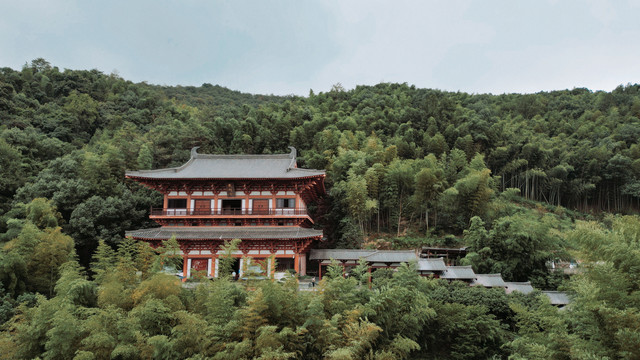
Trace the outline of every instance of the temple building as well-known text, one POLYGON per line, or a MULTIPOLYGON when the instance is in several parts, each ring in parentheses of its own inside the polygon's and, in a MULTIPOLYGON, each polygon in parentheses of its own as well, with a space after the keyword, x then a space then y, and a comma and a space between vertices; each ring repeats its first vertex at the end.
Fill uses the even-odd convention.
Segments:
POLYGON ((258 155, 221 155, 197 154, 197 148, 192 149, 190 161, 179 167, 153 170, 127 171, 125 176, 163 194, 164 198, 162 208, 152 208, 150 216, 160 227, 130 231, 125 234, 137 240, 148 242, 155 247, 173 236, 177 239, 184 259, 183 276, 188 277, 195 271, 205 272, 209 276, 218 276, 218 258, 221 244, 236 238, 241 240, 238 250, 232 256, 238 258, 234 269, 240 276, 247 265, 244 261, 260 262, 269 273, 292 269, 301 275, 306 273, 307 254, 314 242, 322 239, 323 231, 312 229, 313 221, 307 210, 307 205, 325 194, 324 179, 326 173, 322 170, 299 169, 296 162, 296 151, 292 146, 290 154, 258 155), (271 257, 276 259, 276 268, 272 268, 271 257))

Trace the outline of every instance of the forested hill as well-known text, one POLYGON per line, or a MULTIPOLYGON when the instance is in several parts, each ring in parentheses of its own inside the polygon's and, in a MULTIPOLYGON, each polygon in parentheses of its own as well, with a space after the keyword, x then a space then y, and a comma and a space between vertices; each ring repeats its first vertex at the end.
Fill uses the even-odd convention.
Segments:
POLYGON ((302 166, 327 170, 330 195, 320 206, 326 214, 322 222, 329 237, 341 246, 360 246, 363 234, 386 232, 401 235, 411 231, 461 235, 474 215, 490 224, 500 216, 493 201, 508 188, 516 188, 524 198, 587 212, 629 212, 637 210, 640 199, 640 85, 626 85, 609 92, 580 89, 533 94, 477 95, 416 88, 405 84, 385 84, 358 87, 347 92, 337 84, 329 92, 300 97, 283 97, 250 95, 206 84, 201 87, 166 87, 138 84, 94 70, 59 70, 40 58, 18 70, 3 67, 0 71, 0 162, 3 170, 0 179, 0 232, 7 241, 19 234, 26 205, 36 198, 47 198, 61 214, 60 225, 80 245, 95 246, 98 238, 118 242, 124 230, 146 225, 148 208, 159 203, 157 195, 124 180, 124 170, 157 168, 179 165, 188 159, 190 147, 200 146, 203 153, 262 153, 285 152, 290 144, 298 148, 302 166))
POLYGON ((207 84, 200 87, 166 87, 135 83, 94 70, 61 70, 38 58, 19 70, 0 68, 0 359, 214 358, 345 359, 476 359, 499 358, 528 359, 639 359, 640 327, 640 216, 619 216, 640 210, 640 85, 621 86, 610 92, 578 89, 530 94, 478 95, 416 88, 403 83, 361 86, 346 92, 338 83, 329 92, 300 97, 250 95, 207 84), (193 291, 183 288, 175 277, 159 272, 166 264, 183 264, 173 240, 156 249, 123 237, 125 230, 154 226, 148 219, 149 207, 163 204, 160 195, 124 178, 124 169, 147 169, 181 165, 188 160, 192 146, 200 146, 203 153, 284 153, 291 144, 299 150, 299 166, 327 169, 328 195, 310 207, 329 240, 320 246, 347 247, 416 248, 422 245, 468 246, 468 255, 460 261, 481 274, 499 273, 507 281, 530 281, 536 288, 568 290, 572 303, 563 311, 557 311, 539 291, 526 295, 418 276, 414 264, 403 265, 395 272, 381 268, 370 275, 363 263, 344 278, 342 266, 330 266, 316 292, 299 291, 296 278, 284 284, 271 281, 243 284, 224 277, 204 282, 193 291), (550 271, 551 260, 583 260, 578 273, 568 280, 563 271, 550 271))

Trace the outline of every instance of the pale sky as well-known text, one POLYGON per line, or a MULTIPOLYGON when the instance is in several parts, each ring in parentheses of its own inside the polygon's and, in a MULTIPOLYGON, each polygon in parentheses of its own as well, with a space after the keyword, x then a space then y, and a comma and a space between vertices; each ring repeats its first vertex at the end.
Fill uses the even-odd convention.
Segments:
POLYGON ((40 56, 61 69, 97 69, 107 74, 116 71, 126 80, 163 85, 187 85, 216 84, 244 92, 283 95, 308 95, 310 88, 317 92, 330 90, 333 84, 340 83, 346 88, 383 82, 405 82, 416 87, 475 93, 535 92, 580 87, 610 91, 620 84, 640 83, 640 0, 594 1, 547 0, 407 1, 338 1, 249 1, 173 0, 117 1, 81 0, 58 1, 0 0, 0 67, 18 68, 40 56))

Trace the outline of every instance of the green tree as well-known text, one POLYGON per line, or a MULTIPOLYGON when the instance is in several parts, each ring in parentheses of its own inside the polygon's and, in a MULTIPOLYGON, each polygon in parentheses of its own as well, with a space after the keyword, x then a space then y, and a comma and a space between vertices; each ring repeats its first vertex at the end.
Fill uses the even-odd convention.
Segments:
POLYGON ((148 144, 143 144, 140 149, 139 154, 137 160, 137 168, 141 170, 148 170, 152 168, 153 162, 153 155, 151 150, 148 144))
POLYGON ((114 250, 103 240, 99 240, 98 246, 95 251, 93 255, 91 265, 91 269, 95 275, 94 276, 95 281, 99 284, 103 282, 107 274, 115 267, 116 263, 116 255, 114 250))
POLYGON ((230 241, 227 241, 220 247, 218 265, 218 276, 222 278, 223 277, 228 277, 231 275, 231 271, 233 267, 233 263, 237 260, 232 257, 233 253, 237 250, 241 239, 234 239, 230 241))
POLYGON ((442 192, 445 186, 444 177, 444 172, 434 155, 425 156, 425 167, 420 170, 415 176, 415 198, 420 207, 425 213, 425 221, 427 234, 429 231, 429 210, 435 206, 434 202, 442 192))
POLYGON ((51 201, 43 198, 36 198, 26 205, 25 209, 26 211, 26 219, 34 224, 41 229, 48 228, 54 228, 58 226, 61 220, 61 215, 51 201))
POLYGON ((515 215, 500 218, 494 222, 493 227, 488 233, 485 229, 482 220, 476 217, 472 219, 470 228, 465 233, 465 237, 470 243, 470 253, 466 256, 465 262, 472 265, 477 273, 501 273, 504 279, 510 281, 526 281, 531 280, 538 285, 545 286, 545 280, 549 275, 546 263, 562 255, 560 243, 560 239, 551 231, 552 216, 548 216, 537 219, 526 215, 515 215))

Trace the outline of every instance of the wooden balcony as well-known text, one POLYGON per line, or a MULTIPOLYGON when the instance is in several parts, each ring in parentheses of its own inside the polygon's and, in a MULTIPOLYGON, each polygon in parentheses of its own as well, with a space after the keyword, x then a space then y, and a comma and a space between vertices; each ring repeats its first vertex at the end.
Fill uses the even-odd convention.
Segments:
POLYGON ((235 208, 213 209, 175 209, 151 208, 150 213, 151 217, 207 217, 252 216, 280 216, 284 217, 297 216, 307 216, 308 214, 306 209, 294 209, 290 208, 278 209, 247 209, 235 208))

